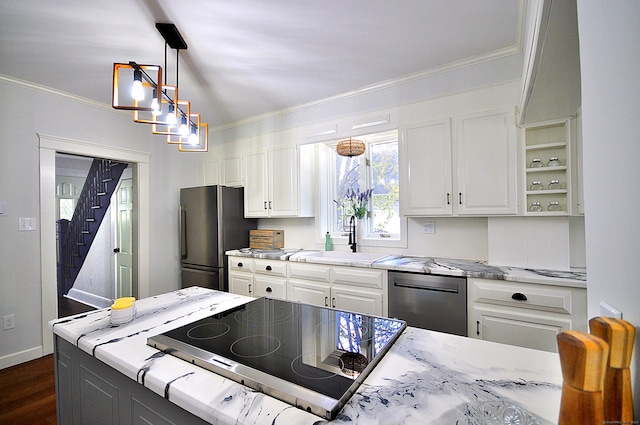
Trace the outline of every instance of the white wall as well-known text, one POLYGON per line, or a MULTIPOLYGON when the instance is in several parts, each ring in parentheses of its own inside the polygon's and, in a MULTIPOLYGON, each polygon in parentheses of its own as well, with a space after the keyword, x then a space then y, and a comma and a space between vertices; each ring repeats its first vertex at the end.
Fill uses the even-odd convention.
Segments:
MULTIPOLYGON (((640 326, 640 282, 637 256, 640 252, 640 227, 637 216, 640 209, 640 191, 636 187, 640 179, 640 121, 638 117, 640 110, 640 2, 636 0, 619 0, 611 3, 598 0, 578 0, 578 14, 582 91, 584 182, 586 250, 588 277, 588 312, 590 317, 599 315, 599 302, 605 301, 621 310, 624 318, 636 326, 640 326)), ((640 332, 637 332, 632 371, 636 417, 640 412, 640 332)))
MULTIPOLYGON (((18 232, 18 217, 39 217, 39 164, 38 133, 109 146, 132 149, 149 153, 151 185, 149 195, 153 213, 145 219, 150 220, 150 290, 151 296, 179 288, 179 266, 177 212, 179 187, 201 184, 200 155, 178 153, 175 146, 167 146, 159 136, 152 136, 147 125, 133 123, 130 113, 115 111, 107 105, 100 105, 50 91, 25 85, 3 77, 0 82, 0 127, 2 134, 0 141, 0 201, 6 202, 7 214, 0 217, 0 316, 15 314, 16 329, 0 331, 0 369, 42 355, 42 339, 49 331, 42 329, 40 263, 40 230, 43 224, 38 222, 38 231, 18 232)), ((56 223, 43 223, 48 226, 56 223)))

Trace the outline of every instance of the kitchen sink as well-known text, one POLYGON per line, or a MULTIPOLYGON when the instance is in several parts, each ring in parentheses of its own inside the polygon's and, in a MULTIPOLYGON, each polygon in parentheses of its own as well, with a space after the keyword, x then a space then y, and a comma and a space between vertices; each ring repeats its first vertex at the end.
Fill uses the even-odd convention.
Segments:
POLYGON ((369 265, 379 259, 386 257, 386 254, 370 253, 331 251, 315 251, 313 252, 306 252, 300 256, 304 257, 306 262, 345 265, 369 265))

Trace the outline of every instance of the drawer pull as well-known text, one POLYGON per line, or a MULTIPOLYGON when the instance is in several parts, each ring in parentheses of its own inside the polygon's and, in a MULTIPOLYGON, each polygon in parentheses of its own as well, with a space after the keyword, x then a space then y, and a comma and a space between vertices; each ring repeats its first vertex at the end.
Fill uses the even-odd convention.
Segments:
POLYGON ((268 265, 264 268, 268 271, 271 271, 272 269, 273 268, 269 265, 268 265))
POLYGON ((479 337, 480 333, 480 321, 476 321, 476 333, 479 337))
POLYGON ((325 307, 328 307, 329 306, 328 301, 328 297, 325 296, 325 307))
POLYGON ((527 298, 525 294, 521 293, 515 293, 510 297, 514 300, 521 301, 527 301, 527 298))
POLYGON ((267 293, 271 293, 273 291, 271 287, 267 287, 266 290, 267 293))
POLYGON ((238 262, 240 263, 237 263, 237 267, 242 268, 243 267, 243 263, 242 262, 238 262))

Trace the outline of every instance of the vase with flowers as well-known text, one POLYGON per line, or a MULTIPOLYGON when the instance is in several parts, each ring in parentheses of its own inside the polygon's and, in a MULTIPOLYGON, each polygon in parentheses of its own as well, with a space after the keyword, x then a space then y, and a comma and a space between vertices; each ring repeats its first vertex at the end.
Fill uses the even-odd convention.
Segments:
MULTIPOLYGON (((347 192, 342 200, 347 204, 347 214, 352 215, 361 220, 367 215, 369 203, 369 200, 373 194, 373 189, 370 189, 360 192, 360 188, 356 186, 355 188, 352 187, 346 190, 347 192)), ((342 207, 346 207, 341 201, 334 200, 334 202, 342 207)))

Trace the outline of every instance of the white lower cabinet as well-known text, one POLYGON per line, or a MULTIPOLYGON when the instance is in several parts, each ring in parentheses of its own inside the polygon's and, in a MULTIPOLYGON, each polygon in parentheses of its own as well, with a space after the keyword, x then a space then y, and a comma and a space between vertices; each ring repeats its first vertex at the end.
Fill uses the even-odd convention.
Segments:
POLYGON ((254 277, 255 263, 253 259, 244 257, 229 257, 229 292, 241 295, 250 296, 254 296, 254 277))
POLYGON ((386 290, 387 284, 387 271, 364 268, 297 263, 291 262, 289 266, 288 295, 290 300, 297 301, 314 305, 330 307, 343 310, 380 316, 387 316, 386 290))
POLYGON ((496 342, 548 351, 557 352, 556 335, 563 330, 587 330, 587 314, 586 289, 570 287, 469 278, 467 282, 468 286, 468 321, 469 337, 496 342))
POLYGON ((330 307, 343 310, 380 316, 388 316, 386 295, 387 291, 387 271, 367 268, 300 263, 276 260, 254 259, 246 257, 237 257, 229 256, 229 292, 254 297, 263 296, 289 300, 313 305, 330 307))

